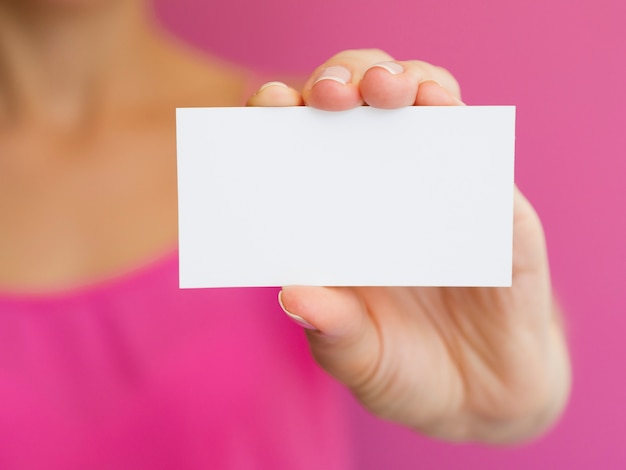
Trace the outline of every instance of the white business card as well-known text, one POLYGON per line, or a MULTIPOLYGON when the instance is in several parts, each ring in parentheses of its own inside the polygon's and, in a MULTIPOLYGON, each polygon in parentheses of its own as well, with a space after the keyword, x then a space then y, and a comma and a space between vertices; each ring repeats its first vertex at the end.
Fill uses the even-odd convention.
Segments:
POLYGON ((390 111, 364 107, 343 112, 327 112, 304 107, 280 108, 186 108, 177 110, 180 284, 182 288, 302 285, 351 286, 502 286, 511 285, 514 172, 515 107, 509 106, 477 107, 409 107, 390 111))

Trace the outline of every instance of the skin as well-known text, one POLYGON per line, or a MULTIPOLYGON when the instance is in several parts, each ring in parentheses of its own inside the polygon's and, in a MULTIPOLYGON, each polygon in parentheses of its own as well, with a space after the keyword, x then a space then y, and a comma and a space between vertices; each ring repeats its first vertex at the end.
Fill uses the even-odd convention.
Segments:
MULTIPOLYGON (((231 106, 241 104, 248 72, 186 50, 152 24, 143 2, 128 0, 72 0, 26 1, 0 0, 0 228, 0 285, 4 291, 53 291, 93 282, 124 272, 176 247, 176 185, 173 108, 179 106, 231 106)), ((570 387, 570 368, 561 320, 554 303, 541 222, 529 203, 516 188, 512 288, 331 288, 300 286, 284 287, 279 298, 287 313, 306 328, 311 350, 320 366, 348 387, 371 412, 438 438, 502 443, 515 442, 535 436, 555 421, 565 405, 570 387)), ((365 105, 387 108, 414 105, 462 105, 458 83, 446 70, 420 61, 397 61, 380 50, 343 51, 315 69, 300 91, 277 83, 263 87, 248 100, 250 106, 277 106, 308 105, 335 111, 365 105), (346 83, 319 78, 330 67, 345 67, 346 83), (394 75, 377 63, 401 64, 402 71, 394 75)))

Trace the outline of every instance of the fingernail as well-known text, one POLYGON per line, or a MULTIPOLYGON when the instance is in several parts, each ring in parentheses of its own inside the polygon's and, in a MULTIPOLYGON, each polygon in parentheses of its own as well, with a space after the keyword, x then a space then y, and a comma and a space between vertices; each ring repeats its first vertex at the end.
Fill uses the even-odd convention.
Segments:
POLYGON ((276 86, 284 88, 289 88, 288 85, 282 82, 276 81, 271 81, 264 84, 257 90, 257 94, 264 90, 265 89, 271 87, 276 86))
POLYGON ((278 296, 278 301, 280 306, 284 312, 289 317, 295 322, 304 328, 312 330, 316 330, 316 328, 311 324, 298 315, 292 313, 287 310, 284 305, 282 301, 282 291, 279 291, 278 296))
POLYGON ((314 81, 313 85, 323 80, 332 80, 342 84, 346 84, 350 82, 352 77, 350 70, 345 67, 341 66, 331 66, 322 71, 322 72, 318 78, 314 81))
POLYGON ((389 72, 390 74, 395 75, 402 73, 404 70, 403 66, 395 62, 387 61, 383 61, 385 62, 380 62, 375 64, 371 66, 368 70, 374 68, 381 68, 389 72))

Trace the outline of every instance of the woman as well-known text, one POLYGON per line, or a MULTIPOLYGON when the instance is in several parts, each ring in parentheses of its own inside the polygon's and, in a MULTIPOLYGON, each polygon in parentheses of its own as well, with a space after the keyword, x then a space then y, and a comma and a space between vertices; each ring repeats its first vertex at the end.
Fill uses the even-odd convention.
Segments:
MULTIPOLYGON (((335 384, 313 362, 301 333, 287 318, 305 327, 311 354, 327 373, 345 386, 372 412, 441 439, 510 442, 533 437, 554 421, 565 404, 569 388, 569 365, 561 324, 552 296, 541 224, 529 203, 516 190, 513 288, 283 288, 279 300, 287 316, 280 315, 275 289, 184 291, 177 290, 175 133, 174 108, 189 106, 235 106, 241 104, 260 81, 249 72, 187 50, 155 27, 143 0, 0 0, 0 393, 0 465, 9 468, 347 468, 350 459, 335 384)), ((247 100, 253 106, 306 105, 340 111, 364 104, 385 108, 413 105, 461 105, 458 84, 446 70, 418 61, 397 61, 380 50, 342 52, 315 69, 300 92, 276 81, 263 86, 247 100)))

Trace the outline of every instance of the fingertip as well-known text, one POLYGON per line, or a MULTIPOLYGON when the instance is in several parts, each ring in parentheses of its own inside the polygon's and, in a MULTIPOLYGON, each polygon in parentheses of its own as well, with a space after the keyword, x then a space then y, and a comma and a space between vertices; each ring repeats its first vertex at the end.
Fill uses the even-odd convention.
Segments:
POLYGON ((343 336, 355 328, 355 321, 359 323, 358 319, 362 314, 363 309, 357 296, 351 288, 341 287, 294 286, 285 286, 279 294, 279 302, 284 311, 295 321, 297 320, 294 316, 303 320, 319 332, 330 338, 343 336))
POLYGON ((262 85, 252 97, 247 101, 247 106, 270 107, 277 107, 298 106, 303 104, 302 96, 298 91, 290 87, 285 83, 277 81, 271 81, 262 85))
POLYGON ((301 316, 296 314, 292 312, 286 307, 284 302, 282 296, 283 291, 281 289, 278 293, 278 301, 279 305, 285 314, 293 321, 300 326, 306 329, 311 330, 317 330, 317 328, 301 316))
POLYGON ((315 84, 308 93, 305 93, 304 100, 306 105, 319 109, 329 111, 345 111, 363 105, 364 103, 359 93, 358 88, 350 84, 344 85, 331 81, 325 80, 315 84))
POLYGON ((416 94, 415 105, 422 106, 465 106, 465 103, 464 103, 436 81, 432 80, 428 80, 420 83, 416 94))
POLYGON ((341 65, 334 65, 323 69, 313 76, 303 93, 303 97, 306 104, 313 107, 329 111, 340 111, 350 109, 362 105, 363 101, 359 93, 358 86, 353 83, 353 75, 350 69, 341 65))
POLYGON ((406 71, 403 65, 399 62, 385 61, 373 65, 366 70, 360 82, 360 91, 364 101, 371 106, 384 109, 393 109, 412 105, 414 103, 417 90, 417 83, 410 74, 405 73, 406 71))

